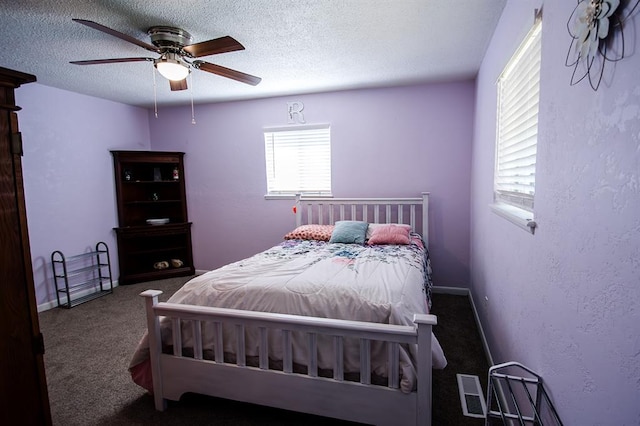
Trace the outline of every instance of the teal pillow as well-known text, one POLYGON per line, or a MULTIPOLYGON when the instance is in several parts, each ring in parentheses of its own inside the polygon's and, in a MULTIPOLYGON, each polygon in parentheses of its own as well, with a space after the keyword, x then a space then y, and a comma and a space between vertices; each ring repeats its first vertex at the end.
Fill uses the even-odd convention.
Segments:
POLYGON ((369 223, 361 221, 336 221, 329 243, 340 243, 357 244, 364 245, 366 233, 369 223))

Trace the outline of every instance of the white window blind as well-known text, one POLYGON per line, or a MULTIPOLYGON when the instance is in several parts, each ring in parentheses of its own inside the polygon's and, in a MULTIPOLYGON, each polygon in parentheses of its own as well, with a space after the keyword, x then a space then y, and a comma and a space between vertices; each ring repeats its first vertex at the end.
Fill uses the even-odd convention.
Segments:
POLYGON ((498 110, 496 164, 494 179, 495 202, 503 202, 531 212, 534 206, 539 100, 541 50, 541 20, 539 18, 505 68, 498 81, 498 110))
POLYGON ((331 158, 330 129, 329 125, 320 125, 316 126, 303 126, 292 128, 264 129, 267 182, 267 192, 271 195, 286 194, 331 195, 331 158))

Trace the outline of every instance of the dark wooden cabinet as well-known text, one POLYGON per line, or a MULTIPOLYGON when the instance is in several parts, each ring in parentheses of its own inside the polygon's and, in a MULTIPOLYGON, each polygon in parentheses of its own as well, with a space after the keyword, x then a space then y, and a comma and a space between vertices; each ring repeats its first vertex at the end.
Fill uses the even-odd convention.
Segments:
POLYGON ((40 332, 37 310, 28 232, 21 163, 22 145, 16 112, 21 109, 15 104, 14 90, 21 85, 36 81, 35 76, 0 68, 0 343, 0 399, 3 407, 0 411, 0 424, 51 425, 51 418, 43 359, 44 349, 43 337, 40 332))
POLYGON ((191 224, 188 220, 185 186, 183 152, 126 151, 112 151, 115 177, 119 227, 115 228, 118 244, 118 254, 120 274, 119 284, 129 284, 158 279, 194 274, 191 239, 191 224))

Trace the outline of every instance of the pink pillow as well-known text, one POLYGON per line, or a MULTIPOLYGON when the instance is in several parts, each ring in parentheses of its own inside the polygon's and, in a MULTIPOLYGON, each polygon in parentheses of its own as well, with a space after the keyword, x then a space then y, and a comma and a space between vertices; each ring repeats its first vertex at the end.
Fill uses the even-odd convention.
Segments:
POLYGON ((371 236, 367 244, 374 245, 392 244, 405 245, 410 244, 410 227, 405 225, 389 224, 375 226, 372 231, 371 236))
MULTIPOLYGON (((373 233, 373 232, 376 228, 383 227, 390 225, 392 223, 369 223, 366 235, 366 240, 370 239, 373 233)), ((394 223, 392 224, 399 227, 406 228, 410 233, 411 229, 411 226, 407 224, 399 224, 394 223)))
POLYGON ((332 233, 334 229, 334 225, 325 225, 309 224, 307 225, 302 225, 298 227, 294 230, 286 234, 284 237, 285 240, 296 239, 308 240, 329 241, 331 237, 332 233))

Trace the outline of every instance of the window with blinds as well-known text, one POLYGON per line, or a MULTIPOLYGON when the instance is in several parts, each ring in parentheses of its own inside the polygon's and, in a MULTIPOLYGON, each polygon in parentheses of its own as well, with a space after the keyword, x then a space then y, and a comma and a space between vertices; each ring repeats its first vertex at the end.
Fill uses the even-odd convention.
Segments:
POLYGON ((494 197, 496 202, 502 202, 533 213, 534 202, 537 143, 541 52, 541 19, 538 19, 504 69, 498 81, 497 141, 496 146, 496 165, 494 179, 494 197))
POLYGON ((285 195, 298 193, 308 195, 331 195, 331 158, 330 125, 319 125, 315 126, 301 126, 264 130, 267 183, 267 195, 285 195))

